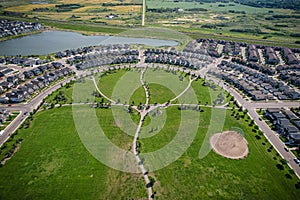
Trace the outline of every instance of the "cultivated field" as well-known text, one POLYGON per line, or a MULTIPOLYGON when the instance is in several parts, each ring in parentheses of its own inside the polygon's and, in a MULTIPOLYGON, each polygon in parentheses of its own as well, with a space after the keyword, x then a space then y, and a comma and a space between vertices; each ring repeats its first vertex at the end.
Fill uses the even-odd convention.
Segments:
MULTIPOLYGON (((300 16, 299 12, 295 10, 271 8, 260 8, 243 5, 231 2, 227 3, 201 3, 185 1, 175 2, 171 0, 162 1, 156 0, 149 0, 147 3, 146 26, 155 27, 164 27, 185 33, 194 38, 207 37, 218 38, 230 40, 241 40, 245 42, 267 44, 274 43, 274 45, 295 47, 299 47, 300 41, 298 31, 300 28, 300 16)), ((134 0, 118 1, 97 1, 93 0, 85 1, 80 0, 76 1, 63 0, 61 1, 52 1, 48 4, 29 4, 26 0, 20 6, 20 3, 4 1, 1 3, 3 11, 18 12, 24 13, 27 19, 37 18, 46 25, 64 29, 79 30, 88 34, 100 33, 104 34, 108 32, 100 30, 93 31, 88 28, 91 24, 98 26, 113 25, 117 30, 121 27, 130 29, 133 27, 140 27, 141 23, 141 1, 134 0), (62 6, 62 4, 71 6, 66 9, 60 9, 55 6, 62 6), (85 23, 79 28, 73 25, 78 23, 85 23), (117 15, 111 20, 108 16, 112 14, 117 15), (64 25, 60 22, 53 23, 52 20, 63 21, 64 25), (75 4, 80 7, 72 8, 72 4, 75 4)), ((112 31, 108 33, 114 34, 117 31, 112 31)))

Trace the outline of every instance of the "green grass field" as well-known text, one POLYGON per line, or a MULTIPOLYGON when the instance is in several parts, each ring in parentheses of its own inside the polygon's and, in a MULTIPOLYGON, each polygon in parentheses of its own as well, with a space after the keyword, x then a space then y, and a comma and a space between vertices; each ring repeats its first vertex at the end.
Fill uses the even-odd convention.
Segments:
MULTIPOLYGON (((165 168, 154 173, 157 181, 153 188, 157 191, 157 199, 200 199, 231 199, 296 199, 299 193, 294 186, 298 179, 294 176, 292 180, 286 178, 284 174, 290 174, 286 165, 284 172, 276 168, 276 163, 280 163, 279 158, 274 151, 268 152, 269 144, 264 139, 258 140, 254 138, 255 133, 246 124, 244 120, 235 120, 228 112, 224 130, 228 130, 234 127, 238 127, 244 131, 249 144, 250 153, 246 159, 240 160, 232 160, 224 158, 216 154, 212 150, 204 159, 199 159, 198 154, 206 133, 208 125, 207 120, 210 116, 211 108, 204 108, 204 112, 201 113, 201 120, 199 126, 199 130, 194 141, 185 154, 177 161, 165 168), (275 162, 274 158, 278 159, 275 162)), ((154 137, 146 140, 141 140, 142 146, 146 151, 154 150, 170 142, 177 132, 167 130, 176 129, 176 125, 167 123, 167 128, 154 137)), ((170 111, 171 119, 176 121, 173 117, 181 114, 173 107, 170 111)))
MULTIPOLYGON (((109 168, 103 165, 89 154, 81 142, 76 131, 72 117, 72 111, 71 107, 60 107, 62 108, 53 109, 36 114, 31 128, 22 130, 18 133, 24 138, 20 149, 14 157, 5 164, 0 170, 1 177, 0 186, 1 189, 0 194, 1 199, 84 199, 120 199, 123 197, 130 197, 143 198, 146 194, 144 187, 144 179, 139 175, 122 173, 109 168)), ((125 143, 130 140, 126 135, 120 134, 120 130, 113 128, 112 122, 112 116, 109 110, 102 110, 98 114, 102 127, 112 141, 125 143)))
MULTIPOLYGON (((119 199, 142 199, 147 196, 145 184, 142 176, 138 174, 130 174, 117 171, 104 166, 89 153, 83 145, 76 130, 73 119, 71 105, 39 112, 35 114, 29 128, 20 129, 14 139, 22 137, 23 141, 17 153, 0 168, 0 199, 119 199)), ((212 151, 204 158, 199 159, 199 151, 209 128, 209 120, 213 112, 217 113, 222 111, 215 108, 204 107, 200 115, 198 131, 191 145, 183 155, 175 162, 164 168, 148 174, 155 180, 153 188, 156 193, 156 199, 287 199, 296 199, 300 194, 300 190, 296 190, 295 185, 299 180, 284 163, 284 170, 279 170, 275 165, 281 163, 279 158, 274 149, 268 150, 271 146, 262 135, 260 139, 254 137, 261 134, 253 127, 248 125, 251 121, 247 116, 238 118, 235 116, 243 114, 235 110, 228 109, 223 130, 238 129, 243 133, 248 142, 250 154, 244 160, 233 160, 221 157, 212 151)), ((162 130, 152 137, 140 139, 141 152, 150 152, 160 149, 171 141, 175 136, 179 127, 180 117, 180 112, 196 112, 194 111, 179 111, 175 105, 166 109, 167 119, 162 130)), ((95 109, 98 120, 107 137, 116 145, 125 150, 131 150, 132 137, 123 132, 116 126, 111 109, 95 109)), ((113 95, 112 90, 122 77, 131 78, 131 80, 137 80, 139 73, 133 70, 127 73, 124 69, 98 79, 99 87, 109 96, 113 95)), ((198 101, 209 101, 209 99, 203 100, 207 93, 202 85, 203 81, 199 80, 192 85, 198 101)), ((152 91, 151 96, 162 95, 157 84, 149 84, 149 90, 152 91)), ((133 94, 138 98, 142 97, 143 90, 139 87, 133 94)), ((90 80, 79 83, 83 89, 85 84, 90 84, 90 80)), ((171 73, 159 72, 159 77, 167 81, 161 73, 166 73, 168 77, 171 73)), ((151 119, 146 119, 144 126, 151 124, 151 119)), ((71 89, 61 88, 68 95, 71 89)), ((137 121, 138 116, 135 112, 133 119, 137 121)), ((173 95, 163 87, 167 94, 173 95)), ((148 72, 152 75, 156 72, 148 72)), ((162 99, 165 97, 160 97, 156 100, 162 99)), ((81 105, 90 109, 87 105, 81 105)), ((179 76, 172 75, 177 79, 179 76)), ((187 86, 182 82, 183 87, 187 86)))

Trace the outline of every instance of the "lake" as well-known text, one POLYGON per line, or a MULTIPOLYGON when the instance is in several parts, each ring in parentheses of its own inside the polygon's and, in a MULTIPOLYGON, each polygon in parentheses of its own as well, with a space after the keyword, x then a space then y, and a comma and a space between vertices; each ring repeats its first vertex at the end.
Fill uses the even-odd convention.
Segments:
POLYGON ((156 47, 163 46, 175 46, 178 44, 176 41, 155 39, 145 38, 134 38, 114 36, 86 36, 79 33, 62 31, 46 31, 41 33, 18 38, 0 42, 0 55, 4 55, 11 56, 20 55, 24 56, 33 55, 45 55, 69 49, 73 49, 81 47, 90 46, 102 45, 107 44, 139 44, 156 47))

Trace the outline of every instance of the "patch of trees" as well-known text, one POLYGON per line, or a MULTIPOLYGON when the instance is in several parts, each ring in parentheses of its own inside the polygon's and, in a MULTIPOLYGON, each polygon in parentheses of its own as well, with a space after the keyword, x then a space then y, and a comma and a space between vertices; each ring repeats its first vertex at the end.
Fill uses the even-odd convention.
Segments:
POLYGON ((280 29, 267 25, 264 25, 263 27, 270 30, 276 31, 280 31, 280 29))
MULTIPOLYGON (((179 12, 177 11, 181 8, 177 7, 174 7, 176 8, 147 8, 147 12, 161 13, 172 12, 179 12)), ((184 11, 193 12, 205 12, 209 10, 202 8, 190 8, 188 9, 184 9, 184 11)))
POLYGON ((200 4, 205 3, 215 3, 219 2, 223 4, 219 4, 220 7, 224 7, 224 4, 222 3, 232 3, 227 6, 230 6, 235 5, 231 2, 235 3, 249 6, 253 7, 266 8, 282 8, 287 9, 300 10, 300 1, 298 0, 176 0, 179 2, 199 2, 200 4))
POLYGON ((48 12, 51 10, 48 8, 34 8, 33 11, 36 12, 48 12))
POLYGON ((276 24, 273 26, 278 27, 288 27, 288 25, 286 24, 276 24))
POLYGON ((101 5, 105 7, 118 6, 131 6, 138 5, 142 5, 142 3, 127 3, 121 2, 123 3, 102 3, 101 5))
POLYGON ((202 8, 191 8, 189 9, 185 9, 186 11, 197 12, 205 12, 209 10, 202 8))
POLYGON ((229 10, 227 11, 230 13, 243 14, 247 14, 245 13, 247 12, 243 11, 229 10))
POLYGON ((292 18, 300 19, 300 16, 298 15, 273 15, 273 18, 279 19, 283 19, 292 18))
POLYGON ((292 37, 300 37, 300 33, 294 33, 289 35, 292 37))
POLYGON ((3 15, 8 16, 19 17, 23 17, 25 14, 26 13, 18 12, 5 11, 4 10, 3 15))
POLYGON ((215 29, 218 27, 214 24, 205 24, 200 27, 202 28, 215 29))
POLYGON ((177 7, 175 8, 150 8, 152 9, 148 8, 147 7, 147 12, 163 13, 168 12, 176 12, 180 9, 177 7))
POLYGON ((104 8, 99 8, 95 9, 87 10, 91 13, 95 13, 104 12, 109 12, 114 11, 112 9, 104 8))
POLYGON ((276 167, 280 170, 284 170, 284 166, 281 164, 277 164, 276 167))
POLYGON ((259 29, 249 29, 245 28, 247 29, 230 29, 230 32, 236 32, 245 33, 260 34, 267 34, 267 33, 262 31, 259 29))
POLYGON ((300 182, 297 182, 295 185, 296 190, 297 189, 300 189, 300 182))
POLYGON ((84 7, 83 5, 79 4, 64 4, 60 5, 55 5, 56 11, 59 12, 65 12, 72 11, 74 9, 81 8, 79 7, 84 7))

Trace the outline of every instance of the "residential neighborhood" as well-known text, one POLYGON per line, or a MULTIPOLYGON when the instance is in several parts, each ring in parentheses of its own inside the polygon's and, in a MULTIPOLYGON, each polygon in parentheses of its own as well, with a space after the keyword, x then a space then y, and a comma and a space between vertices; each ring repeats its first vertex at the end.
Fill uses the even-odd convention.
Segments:
POLYGON ((34 31, 40 30, 42 28, 41 24, 40 24, 36 22, 26 22, 16 21, 12 21, 5 19, 0 19, 0 38, 3 37, 12 36, 21 34, 29 32, 34 31))
POLYGON ((43 65, 30 69, 8 76, 0 82, 0 93, 2 94, 0 97, 0 103, 19 103, 24 101, 31 95, 35 92, 47 86, 52 82, 71 74, 73 71, 69 68, 64 66, 59 62, 54 62, 43 65))
POLYGON ((297 111, 293 109, 290 110, 277 108, 269 108, 264 111, 264 115, 272 124, 273 129, 282 137, 285 138, 285 143, 290 146, 297 147, 299 148, 300 144, 300 115, 299 111, 297 111))
POLYGON ((261 200, 300 200, 300 0, 85 0, 0 0, 0 199, 63 200, 125 199, 170 200, 226 199, 261 200))
POLYGON ((296 100, 300 98, 300 93, 292 87, 281 80, 276 79, 268 75, 240 64, 235 63, 224 60, 218 65, 216 70, 209 71, 209 73, 218 77, 234 86, 238 89, 242 91, 251 99, 255 101, 268 100, 287 100, 289 99, 296 100))

